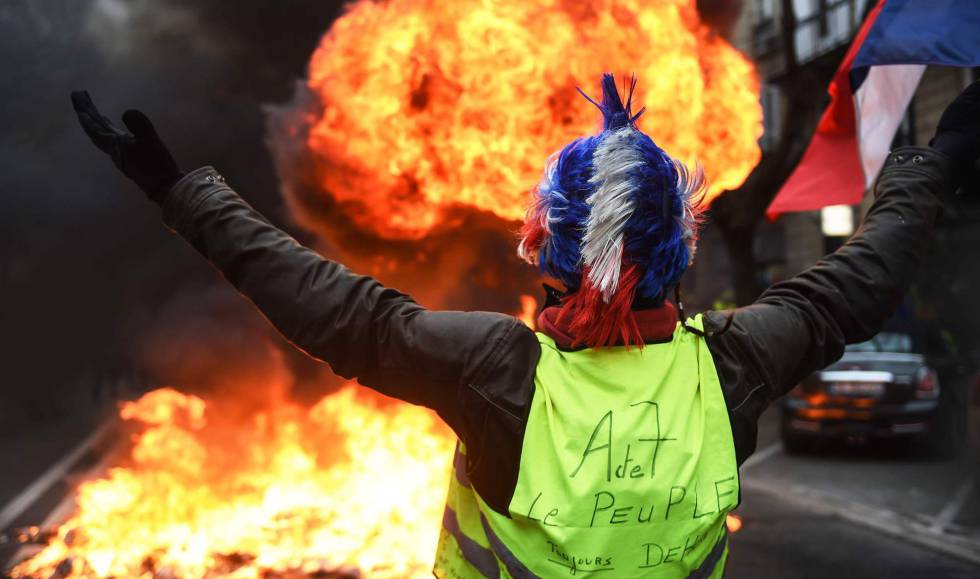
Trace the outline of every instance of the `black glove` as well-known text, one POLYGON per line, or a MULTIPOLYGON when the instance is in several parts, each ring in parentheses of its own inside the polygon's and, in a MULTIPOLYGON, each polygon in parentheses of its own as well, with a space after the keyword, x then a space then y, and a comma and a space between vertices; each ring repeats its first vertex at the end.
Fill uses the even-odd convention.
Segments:
POLYGON ((127 110, 123 115, 122 119, 129 132, 120 129, 113 125, 109 119, 99 113, 87 91, 72 91, 71 96, 74 109, 85 132, 98 148, 109 155, 118 169, 136 183, 154 202, 161 203, 174 184, 183 176, 171 154, 161 140, 149 119, 139 110, 127 110))
MULTIPOLYGON (((930 142, 931 147, 953 158, 957 181, 967 180, 971 181, 977 177, 975 164, 980 158, 980 81, 976 81, 966 88, 946 109, 942 115, 938 124, 936 134, 930 142)), ((973 185, 973 183, 963 182, 964 185, 973 185)))

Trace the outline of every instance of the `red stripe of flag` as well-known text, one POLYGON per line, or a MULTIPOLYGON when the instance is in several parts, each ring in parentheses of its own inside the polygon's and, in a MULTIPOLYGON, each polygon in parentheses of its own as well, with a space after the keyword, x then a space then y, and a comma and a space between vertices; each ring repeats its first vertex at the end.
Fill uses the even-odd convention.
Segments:
POLYGON ((766 211, 771 220, 783 213, 814 210, 831 205, 852 204, 860 202, 866 187, 857 140, 854 98, 850 80, 851 66, 865 39, 885 4, 885 0, 880 0, 869 14, 855 38, 828 88, 831 102, 821 118, 813 138, 798 165, 766 211))

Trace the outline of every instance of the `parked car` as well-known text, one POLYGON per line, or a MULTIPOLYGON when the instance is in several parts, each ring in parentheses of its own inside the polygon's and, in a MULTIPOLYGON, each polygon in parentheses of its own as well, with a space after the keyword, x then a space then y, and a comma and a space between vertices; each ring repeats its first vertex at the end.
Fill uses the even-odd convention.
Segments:
POLYGON ((940 429, 937 424, 940 414, 940 385, 937 371, 930 364, 910 332, 885 331, 866 342, 847 346, 841 360, 823 370, 810 375, 784 398, 782 404, 782 436, 784 447, 790 452, 799 452, 808 448, 811 442, 821 438, 870 438, 917 437, 930 445, 935 445, 940 429))

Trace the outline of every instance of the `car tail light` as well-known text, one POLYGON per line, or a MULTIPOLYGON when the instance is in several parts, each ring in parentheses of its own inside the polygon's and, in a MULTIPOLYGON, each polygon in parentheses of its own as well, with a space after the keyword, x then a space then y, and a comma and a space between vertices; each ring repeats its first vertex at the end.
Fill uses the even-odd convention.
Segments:
POLYGON ((930 399, 938 397, 939 393, 939 388, 938 377, 935 371, 927 367, 921 367, 917 374, 915 394, 917 398, 921 398, 930 399))

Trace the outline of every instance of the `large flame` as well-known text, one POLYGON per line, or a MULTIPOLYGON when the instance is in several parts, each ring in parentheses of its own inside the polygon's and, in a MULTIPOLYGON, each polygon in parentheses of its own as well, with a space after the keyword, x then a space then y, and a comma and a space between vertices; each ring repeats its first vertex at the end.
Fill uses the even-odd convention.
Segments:
POLYGON ((136 402, 122 405, 121 417, 143 423, 146 428, 135 440, 129 467, 112 468, 106 478, 85 483, 79 488, 77 513, 60 528, 54 541, 44 551, 12 570, 13 577, 153 577, 192 578, 214 577, 257 578, 292 572, 295 576, 346 570, 353 576, 392 578, 430 577, 444 500, 454 437, 430 411, 384 400, 351 384, 305 411, 289 405, 255 415, 251 421, 235 426, 208 415, 205 400, 167 388, 150 392, 136 402))
POLYGON ((574 91, 577 84, 594 94, 601 72, 612 71, 623 77, 635 72, 639 80, 636 101, 648 107, 639 125, 674 157, 703 163, 710 183, 709 199, 740 185, 761 157, 757 142, 762 130, 757 80, 752 64, 699 20, 694 0, 539 0, 455 1, 401 0, 385 2, 357 2, 325 35, 310 64, 308 85, 322 101, 321 113, 310 119, 309 144, 324 165, 318 179, 358 227, 388 239, 418 239, 445 222, 449 210, 461 205, 493 213, 509 221, 522 218, 528 192, 538 180, 547 156, 570 140, 597 130, 597 111, 574 91))

